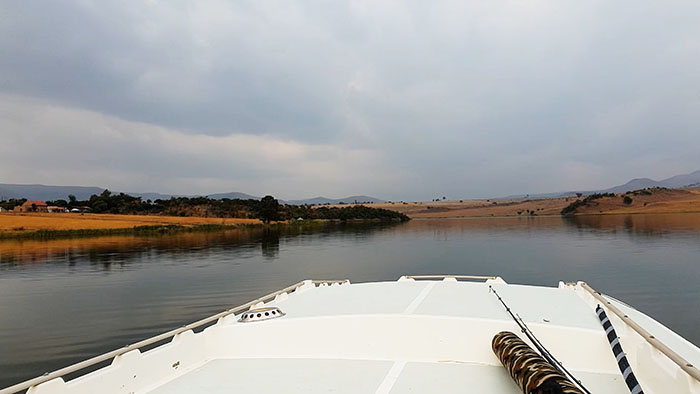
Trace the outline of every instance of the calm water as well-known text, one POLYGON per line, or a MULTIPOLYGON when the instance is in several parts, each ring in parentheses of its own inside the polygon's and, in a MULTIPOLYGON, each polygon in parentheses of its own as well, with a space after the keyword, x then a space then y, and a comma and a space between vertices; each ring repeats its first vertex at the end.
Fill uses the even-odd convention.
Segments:
POLYGON ((0 242, 0 388, 185 324, 306 278, 347 278, 355 282, 397 279, 400 275, 440 273, 501 275, 508 282, 555 286, 559 280, 586 280, 595 288, 630 303, 699 345, 700 339, 700 215, 644 215, 563 219, 558 217, 448 220, 415 220, 405 224, 383 225, 336 225, 313 229, 290 228, 281 232, 250 230, 211 234, 190 234, 149 238, 119 237, 54 241, 0 242))

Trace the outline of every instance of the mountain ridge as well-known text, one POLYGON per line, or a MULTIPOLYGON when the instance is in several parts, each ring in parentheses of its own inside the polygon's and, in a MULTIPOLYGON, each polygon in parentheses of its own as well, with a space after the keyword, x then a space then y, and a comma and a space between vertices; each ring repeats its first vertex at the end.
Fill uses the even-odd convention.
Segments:
MULTIPOLYGON (((597 193, 623 193, 635 190, 654 187, 677 188, 700 186, 700 170, 686 174, 682 174, 659 180, 644 177, 634 178, 623 184, 604 189, 594 190, 579 190, 547 193, 511 195, 503 198, 538 198, 571 197, 579 193, 585 195, 597 193)), ((94 194, 100 194, 106 189, 101 187, 87 186, 65 186, 34 184, 0 184, 0 200, 14 198, 23 198, 46 201, 50 200, 67 199, 70 194, 75 195, 78 200, 85 200, 94 194)), ((307 199, 286 200, 278 200, 282 203, 293 205, 327 205, 361 203, 380 203, 386 201, 366 195, 355 195, 336 199, 321 196, 307 199)), ((144 193, 134 192, 123 192, 132 196, 140 197, 144 200, 169 199, 173 197, 189 197, 204 196, 214 199, 260 199, 260 197, 240 192, 231 192, 196 195, 182 195, 151 192, 144 193)))
POLYGON ((334 199, 323 197, 318 197, 301 200, 291 200, 287 201, 288 204, 295 205, 302 205, 309 204, 322 205, 327 204, 334 205, 339 204, 364 203, 380 203, 385 201, 370 196, 362 195, 356 195, 338 199, 334 199))
POLYGON ((0 200, 14 198, 27 198, 31 200, 40 200, 44 201, 48 200, 67 199, 69 194, 75 195, 78 200, 83 200, 87 199, 94 194, 100 194, 105 190, 104 188, 87 186, 63 186, 34 184, 0 184, 0 200))
MULTIPOLYGON (((0 184, 0 200, 15 198, 26 198, 30 200, 38 200, 47 201, 63 199, 67 200, 69 195, 75 195, 77 200, 87 200, 91 195, 102 193, 106 188, 86 186, 65 186, 34 184, 0 184)), ((146 200, 169 199, 173 197, 192 197, 203 196, 214 199, 228 198, 233 199, 254 199, 259 201, 260 197, 240 192, 231 192, 200 195, 188 195, 168 194, 152 192, 123 192, 126 194, 146 200)), ((334 204, 360 202, 383 202, 383 200, 374 197, 362 195, 356 195, 337 199, 322 197, 284 201, 278 200, 282 203, 293 205, 311 205, 334 204)), ((121 191, 111 191, 116 194, 121 191)))
POLYGON ((623 184, 604 189, 594 190, 581 190, 558 192, 548 193, 511 195, 504 198, 526 198, 524 197, 537 198, 571 197, 579 193, 587 195, 598 193, 624 193, 635 190, 657 187, 661 187, 674 189, 678 188, 700 186, 700 170, 686 174, 677 175, 657 181, 647 177, 638 178, 634 178, 623 184))

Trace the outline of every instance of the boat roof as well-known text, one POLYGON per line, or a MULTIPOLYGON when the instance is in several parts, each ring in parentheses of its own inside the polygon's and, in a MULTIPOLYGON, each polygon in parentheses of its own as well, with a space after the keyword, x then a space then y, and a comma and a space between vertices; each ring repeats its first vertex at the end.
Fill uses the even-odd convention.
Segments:
MULTIPOLYGON (((629 393, 595 309, 596 301, 577 283, 560 283, 558 288, 508 284, 499 278, 443 277, 435 278, 403 277, 397 281, 365 283, 306 281, 291 290, 276 293, 268 302, 253 302, 243 310, 218 317, 215 324, 198 333, 188 330, 180 332, 167 344, 142 353, 137 349, 119 354, 110 366, 66 382, 60 377, 31 388, 32 393, 68 393, 81 392, 175 394, 196 392, 219 393, 322 393, 389 394, 429 392, 521 393, 491 348, 492 337, 500 331, 512 331, 530 343, 491 290, 495 289, 513 312, 517 313, 549 351, 593 393, 629 393), (285 315, 258 321, 239 321, 249 310, 264 307, 281 310, 285 315)), ((672 369, 673 363, 656 354, 619 320, 617 329, 639 380, 646 392, 700 392, 698 382, 672 369), (660 370, 675 374, 674 382, 659 384, 660 370)), ((630 307, 612 299, 616 305, 638 315, 654 333, 673 342, 674 347, 694 362, 700 362, 700 351, 675 333, 630 307)))

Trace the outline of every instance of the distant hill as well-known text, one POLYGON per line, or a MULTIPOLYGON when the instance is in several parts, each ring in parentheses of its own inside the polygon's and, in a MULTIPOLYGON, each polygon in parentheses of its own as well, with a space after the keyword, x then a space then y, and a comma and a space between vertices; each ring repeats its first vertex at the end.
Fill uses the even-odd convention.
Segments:
POLYGON ((700 183, 700 170, 699 170, 692 173, 683 175, 679 175, 659 181, 665 185, 664 187, 674 188, 678 188, 692 186, 696 185, 700 183))
POLYGON ((637 190, 646 188, 661 187, 661 181, 655 181, 651 179, 647 178, 635 178, 624 184, 616 186, 603 190, 603 192, 610 193, 624 193, 628 191, 637 190))
POLYGON ((184 197, 184 196, 172 194, 164 194, 152 192, 145 193, 131 192, 123 192, 126 194, 136 197, 140 197, 144 201, 149 200, 154 201, 159 199, 164 200, 170 199, 172 197, 184 197))
POLYGON ((622 185, 603 190, 602 192, 623 193, 634 190, 653 187, 680 188, 691 186, 700 183, 700 170, 689 174, 678 175, 658 181, 647 178, 640 178, 634 179, 622 185))
POLYGON ((320 205, 329 204, 334 205, 344 203, 344 204, 361 203, 380 203, 385 201, 373 197, 362 195, 357 196, 351 196, 343 198, 336 199, 332 199, 324 197, 319 197, 301 200, 291 200, 286 202, 287 204, 294 205, 301 205, 310 204, 320 205))
POLYGON ((231 199, 240 199, 245 200, 249 199, 260 200, 261 198, 262 197, 253 196, 245 193, 237 192, 231 192, 227 193, 225 193, 211 194, 206 196, 213 199, 222 199, 226 198, 231 199))
POLYGON ((49 200, 68 199, 68 195, 75 195, 78 200, 83 200, 87 199, 92 195, 101 193, 106 189, 98 187, 70 186, 56 186, 33 184, 35 185, 11 184, 0 184, 0 200, 14 198, 26 198, 32 200, 40 200, 44 201, 49 200))
MULTIPOLYGON (((67 200, 70 194, 75 195, 78 200, 87 200, 92 195, 101 193, 106 189, 99 187, 69 186, 33 185, 9 184, 0 184, 0 200, 14 198, 26 198, 32 200, 42 200, 42 201, 63 199, 67 200)), ((345 203, 350 204, 356 201, 366 203, 370 202, 375 203, 383 202, 383 200, 368 196, 351 196, 346 198, 334 199, 320 197, 308 199, 287 201, 279 200, 282 203, 293 205, 316 204, 316 205, 345 203)), ((154 201, 159 199, 164 200, 174 197, 193 197, 199 195, 186 195, 164 194, 152 192, 143 193, 137 192, 123 192, 129 195, 136 197, 141 197, 143 201, 150 200, 154 201)), ((260 197, 240 192, 222 193, 204 195, 213 199, 249 199, 260 200, 260 197)), ((120 192, 112 190, 113 194, 120 192)))
MULTIPOLYGON (((78 200, 87 200, 92 195, 101 193, 106 189, 101 187, 69 186, 39 185, 41 184, 26 185, 24 184, 0 184, 0 200, 14 198, 26 198, 32 200, 40 200, 44 201, 51 200, 68 199, 68 195, 75 195, 78 200)), ((186 195, 166 194, 151 192, 123 192, 126 194, 136 197, 140 197, 144 200, 170 199, 172 197, 193 197, 198 195, 186 195)), ((213 199, 221 199, 225 198, 236 199, 255 199, 259 201, 260 197, 238 192, 211 194, 206 196, 213 199)), ((112 190, 113 194, 120 192, 112 190)))
POLYGON ((524 197, 537 198, 569 197, 580 193, 584 195, 588 195, 596 193, 625 193, 629 191, 655 187, 662 187, 674 189, 677 188, 700 186, 700 170, 689 174, 678 175, 657 181, 649 178, 636 178, 631 180, 624 184, 601 190, 573 191, 560 192, 536 194, 522 195, 513 195, 505 198, 526 198, 524 197))
MULTIPOLYGON (((137 197, 141 197, 143 201, 144 200, 150 200, 154 201, 158 199, 164 200, 169 199, 173 197, 195 197, 201 195, 179 195, 175 194, 147 193, 129 192, 125 192, 126 194, 137 197)), ((244 193, 238 192, 230 192, 228 193, 224 193, 210 194, 205 196, 214 199, 222 199, 226 198, 233 199, 253 199, 258 200, 261 198, 244 193)))

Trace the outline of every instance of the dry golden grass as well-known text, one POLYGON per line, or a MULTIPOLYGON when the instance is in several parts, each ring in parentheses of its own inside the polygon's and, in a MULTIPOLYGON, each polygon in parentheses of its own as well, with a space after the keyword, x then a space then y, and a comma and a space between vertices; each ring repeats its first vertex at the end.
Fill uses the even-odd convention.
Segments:
MULTIPOLYGON (((562 209, 575 201, 575 198, 503 199, 451 201, 429 202, 402 202, 371 204, 367 206, 397 211, 405 214, 412 218, 444 218, 477 217, 528 216, 533 212, 536 216, 553 215, 559 215, 562 209)), ((672 190, 654 190, 651 196, 637 195, 629 195, 633 200, 632 204, 627 205, 623 203, 623 195, 619 194, 614 197, 608 197, 594 200, 591 206, 579 208, 576 214, 626 214, 649 213, 693 213, 700 212, 700 189, 676 189, 672 190)))
POLYGON ((672 190, 654 190, 651 195, 636 195, 628 194, 632 199, 632 203, 628 205, 623 202, 623 195, 617 195, 614 197, 607 197, 595 200, 589 206, 581 208, 577 210, 577 214, 630 214, 653 213, 696 213, 700 212, 700 189, 674 189, 672 190))
POLYGON ((500 199, 452 201, 405 203, 385 203, 368 205, 375 208, 382 208, 401 212, 413 218, 441 218, 474 217, 527 216, 533 211, 536 215, 556 215, 574 199, 558 198, 544 198, 540 199, 500 199))
POLYGON ((92 214, 58 213, 24 213, 2 212, 0 216, 0 231, 12 233, 45 230, 88 230, 131 228, 138 226, 174 225, 189 226, 209 224, 223 224, 228 225, 248 223, 259 223, 259 219, 217 218, 160 216, 136 215, 92 214))

